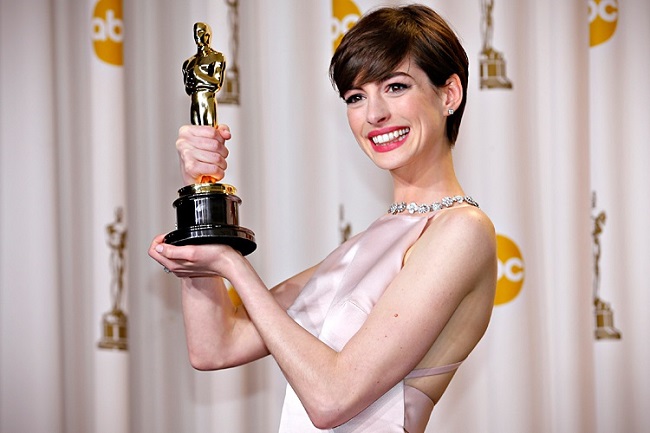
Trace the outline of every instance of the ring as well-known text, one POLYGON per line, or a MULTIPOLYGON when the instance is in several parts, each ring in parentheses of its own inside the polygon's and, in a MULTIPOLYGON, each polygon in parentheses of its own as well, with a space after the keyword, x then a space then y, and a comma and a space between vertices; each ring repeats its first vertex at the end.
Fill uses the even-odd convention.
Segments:
POLYGON ((170 269, 166 268, 168 267, 163 267, 163 269, 165 273, 169 273, 171 272, 170 269))

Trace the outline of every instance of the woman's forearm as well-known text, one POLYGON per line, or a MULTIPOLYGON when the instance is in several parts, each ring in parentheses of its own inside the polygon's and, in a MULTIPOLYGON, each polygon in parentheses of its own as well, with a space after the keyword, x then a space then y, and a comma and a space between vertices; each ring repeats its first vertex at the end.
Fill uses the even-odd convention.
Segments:
MULTIPOLYGON (((235 287, 244 287, 239 293, 265 345, 278 363, 285 376, 301 398, 306 409, 313 421, 317 423, 322 419, 341 416, 330 412, 340 410, 341 404, 346 405, 344 401, 349 391, 336 381, 342 377, 337 361, 338 353, 319 340, 299 325, 288 315, 283 307, 259 278, 247 261, 241 261, 242 268, 235 273, 243 279, 236 278, 232 280, 235 287)), ((353 412, 350 416, 359 411, 352 408, 353 412)))
POLYGON ((234 306, 230 299, 223 279, 218 277, 197 277, 195 278, 183 278, 181 283, 183 312, 189 357, 193 367, 200 370, 212 370, 225 368, 243 364, 259 358, 268 353, 254 326, 250 321, 244 308, 234 306))

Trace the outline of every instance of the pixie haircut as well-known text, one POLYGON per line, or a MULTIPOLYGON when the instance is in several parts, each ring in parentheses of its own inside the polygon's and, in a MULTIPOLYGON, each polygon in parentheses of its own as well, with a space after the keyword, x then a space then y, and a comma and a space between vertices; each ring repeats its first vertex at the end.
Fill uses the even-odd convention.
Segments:
POLYGON ((368 83, 382 81, 388 78, 403 61, 410 59, 425 72, 432 84, 438 88, 443 87, 450 76, 457 74, 462 85, 463 95, 460 107, 446 119, 446 134, 451 144, 455 144, 466 103, 468 76, 468 57, 456 35, 444 19, 428 7, 420 5, 397 6, 378 9, 364 16, 347 32, 333 56, 330 65, 330 79, 341 97, 348 91, 368 83))

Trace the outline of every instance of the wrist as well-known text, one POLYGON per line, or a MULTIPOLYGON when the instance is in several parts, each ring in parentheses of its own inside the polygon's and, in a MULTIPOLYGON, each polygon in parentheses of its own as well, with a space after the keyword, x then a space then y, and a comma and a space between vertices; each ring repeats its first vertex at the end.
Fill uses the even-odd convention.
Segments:
POLYGON ((216 287, 223 284, 223 278, 214 276, 216 277, 187 277, 181 278, 181 289, 184 291, 196 291, 200 292, 209 293, 214 291, 216 287))

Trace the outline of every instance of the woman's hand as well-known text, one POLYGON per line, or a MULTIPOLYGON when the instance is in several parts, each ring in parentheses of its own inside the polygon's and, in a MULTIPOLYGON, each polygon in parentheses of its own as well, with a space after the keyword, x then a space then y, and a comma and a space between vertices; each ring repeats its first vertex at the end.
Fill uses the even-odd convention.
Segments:
POLYGON ((229 126, 222 124, 217 127, 193 125, 185 125, 180 128, 176 144, 180 160, 181 172, 185 185, 204 182, 207 176, 212 181, 219 181, 224 177, 227 166, 226 159, 229 152, 225 145, 226 140, 231 138, 229 126))
POLYGON ((229 246, 216 244, 206 245, 197 245, 175 246, 163 242, 164 235, 158 235, 152 242, 149 249, 149 255, 164 267, 179 277, 213 277, 217 276, 229 279, 229 271, 235 268, 234 264, 240 260, 245 260, 241 254, 229 246))

